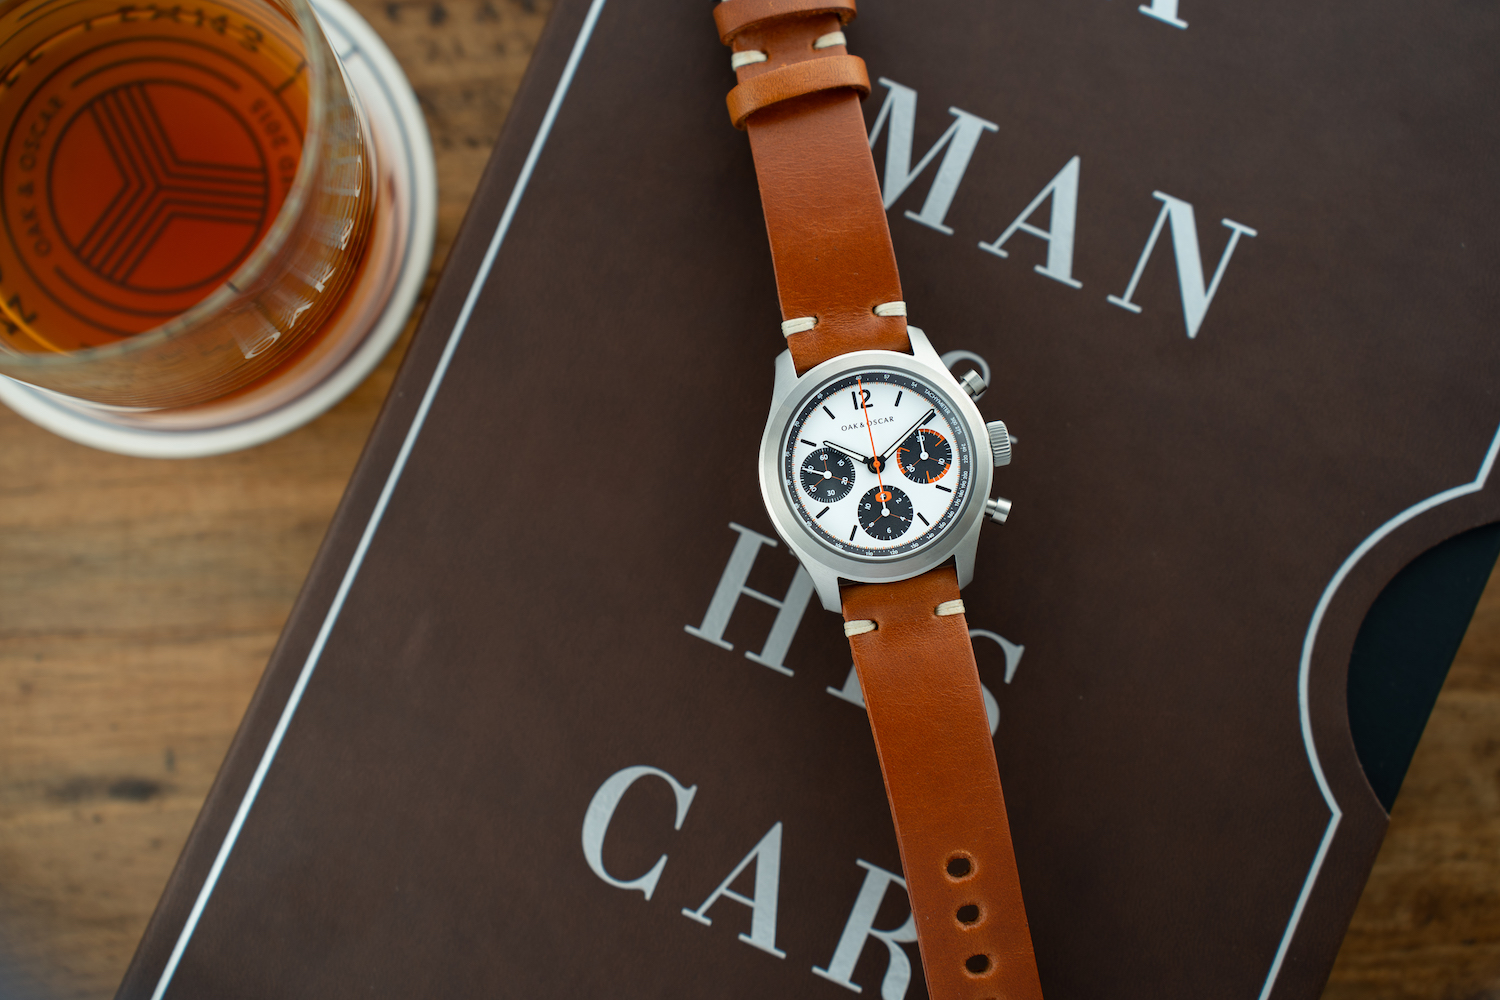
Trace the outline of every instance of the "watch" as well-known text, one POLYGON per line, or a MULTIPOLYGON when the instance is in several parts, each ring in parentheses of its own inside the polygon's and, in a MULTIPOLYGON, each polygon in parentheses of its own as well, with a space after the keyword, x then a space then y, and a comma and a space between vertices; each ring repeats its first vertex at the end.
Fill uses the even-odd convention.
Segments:
POLYGON ((1011 440, 1002 422, 986 422, 974 404, 985 384, 975 372, 956 380, 922 332, 908 323, 887 222, 859 102, 870 90, 864 61, 848 53, 842 28, 855 16, 855 0, 721 0, 713 14, 738 80, 727 99, 731 121, 749 135, 772 253, 787 349, 776 361, 773 399, 759 457, 760 486, 772 523, 809 573, 825 608, 843 613, 889 800, 930 996, 935 1000, 1036 1000, 1041 994, 994 750, 959 591, 972 578, 979 531, 985 519, 1005 521, 1010 503, 988 497, 994 467, 1009 463, 1011 440))

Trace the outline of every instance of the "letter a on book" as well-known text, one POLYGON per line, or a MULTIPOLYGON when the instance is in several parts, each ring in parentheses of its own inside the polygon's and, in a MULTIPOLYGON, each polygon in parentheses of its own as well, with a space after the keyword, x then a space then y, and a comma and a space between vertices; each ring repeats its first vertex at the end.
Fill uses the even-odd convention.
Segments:
POLYGON ((782 823, 778 821, 701 905, 697 910, 683 909, 682 914, 705 925, 712 925, 706 912, 723 896, 752 908, 751 933, 738 935, 740 940, 780 958, 786 958, 785 953, 775 947, 775 941, 782 835, 782 823), (729 887, 753 861, 756 866, 753 898, 748 898, 729 887))

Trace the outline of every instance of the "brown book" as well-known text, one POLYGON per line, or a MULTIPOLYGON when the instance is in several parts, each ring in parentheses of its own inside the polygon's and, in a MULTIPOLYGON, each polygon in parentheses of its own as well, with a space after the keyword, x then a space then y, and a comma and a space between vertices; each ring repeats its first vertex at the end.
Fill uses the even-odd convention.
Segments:
MULTIPOLYGON (((1317 997, 1387 824, 1350 730, 1346 679, 1356 636, 1375 597, 1417 554, 1500 515, 1491 475, 1500 418, 1497 72, 1493 4, 1426 13, 1389 1, 1353 6, 1176 1, 983 3, 868 4, 847 35, 877 81, 865 106, 912 319, 956 365, 983 365, 992 387, 980 407, 1016 434, 1015 463, 995 478, 1015 512, 982 540, 976 581, 966 592, 1043 985, 1048 997, 1317 997)), ((733 80, 706 2, 560 0, 416 339, 258 692, 120 991, 121 998, 762 997, 924 996, 881 779, 843 635, 769 525, 755 476, 781 320, 749 150, 722 103, 733 80)))

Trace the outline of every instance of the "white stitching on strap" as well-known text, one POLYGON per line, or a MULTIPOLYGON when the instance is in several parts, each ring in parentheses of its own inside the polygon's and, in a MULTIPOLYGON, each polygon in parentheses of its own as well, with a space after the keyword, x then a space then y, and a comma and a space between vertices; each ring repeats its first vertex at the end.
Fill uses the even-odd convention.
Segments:
POLYGON ((736 71, 744 66, 767 61, 768 57, 767 52, 755 50, 746 50, 733 53, 731 57, 731 69, 736 71))
POLYGON ((935 612, 936 616, 947 616, 963 614, 965 610, 964 603, 961 598, 943 602, 936 607, 935 612))
POLYGON ((819 37, 813 42, 813 48, 817 50, 840 45, 844 45, 848 42, 842 31, 835 31, 819 37))
POLYGON ((784 336, 789 337, 795 334, 812 330, 818 323, 817 317, 812 316, 789 319, 781 323, 781 328, 784 336))
POLYGON ((872 620, 867 619, 863 620, 853 620, 844 622, 844 629, 846 636, 851 638, 861 634, 876 630, 876 623, 872 620))
POLYGON ((904 317, 907 315, 906 302, 898 300, 876 305, 873 311, 876 316, 887 317, 897 316, 904 317))

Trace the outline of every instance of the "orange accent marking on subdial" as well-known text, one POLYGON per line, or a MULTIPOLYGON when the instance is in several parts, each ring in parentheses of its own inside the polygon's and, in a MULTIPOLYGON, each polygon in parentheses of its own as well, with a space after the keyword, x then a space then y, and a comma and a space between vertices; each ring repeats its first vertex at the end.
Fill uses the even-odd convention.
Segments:
MULTIPOLYGON (((914 466, 915 461, 919 460, 919 450, 914 457, 912 453, 904 444, 898 450, 896 455, 898 462, 904 471, 910 466, 914 466)), ((946 439, 939 432, 925 428, 920 428, 914 433, 919 434, 929 434, 936 438, 939 445, 946 443, 946 439)), ((943 478, 951 467, 951 463, 944 466, 938 474, 925 479, 924 482, 931 484, 943 478)))

